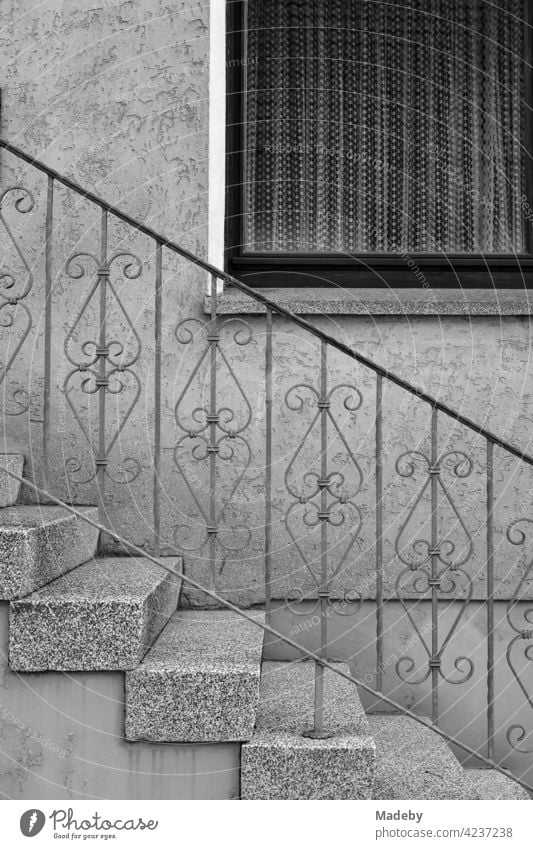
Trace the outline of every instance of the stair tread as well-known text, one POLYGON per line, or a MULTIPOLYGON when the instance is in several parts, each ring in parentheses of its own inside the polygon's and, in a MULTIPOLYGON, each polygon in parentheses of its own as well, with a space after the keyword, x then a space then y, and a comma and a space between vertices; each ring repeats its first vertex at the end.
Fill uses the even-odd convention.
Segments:
MULTIPOLYGON (((73 671, 126 670, 134 668, 142 659, 176 608, 182 583, 146 558, 104 557, 93 559, 28 596, 10 603, 10 664, 13 669, 26 672, 53 670, 73 671)), ((175 569, 181 566, 180 558, 159 558, 175 569)))
POLYGON ((493 769, 483 769, 465 768, 465 774, 473 792, 469 797, 471 799, 490 800, 530 800, 530 795, 522 786, 512 779, 493 769))
MULTIPOLYGON (((6 507, 0 508, 0 533, 7 533, 41 528, 55 523, 66 521, 76 521, 78 517, 66 508, 49 505, 15 505, 6 507)), ((84 507, 76 507, 76 510, 84 515, 97 518, 99 509, 91 505, 84 507)))
POLYGON ((367 717, 371 734, 375 741, 377 752, 375 781, 373 799, 469 799, 469 785, 464 769, 443 738, 429 728, 424 727, 413 718, 392 715, 371 715, 367 717))
MULTIPOLYGON (((107 556, 93 558, 26 597, 14 603, 18 605, 36 605, 53 601, 59 604, 63 602, 102 603, 109 601, 120 601, 126 603, 137 604, 145 599, 147 594, 160 584, 165 574, 161 569, 149 560, 141 557, 117 557, 107 556)), ((175 562, 180 558, 173 558, 175 562)))
MULTIPOLYGON (((132 740, 148 740, 158 742, 225 742, 246 740, 252 736, 258 702, 263 633, 259 627, 230 611, 179 611, 175 613, 142 663, 126 675, 126 738, 132 740)), ((252 613, 257 622, 264 622, 264 613, 252 613)))
MULTIPOLYGON (((231 611, 193 611, 179 610, 172 617, 139 668, 136 672, 179 671, 189 670, 230 672, 234 669, 248 666, 255 671, 262 652, 263 634, 261 629, 231 611)), ((259 622, 264 622, 264 614, 260 612, 249 614, 259 622)))
MULTIPOLYGON (((274 730, 299 734, 313 726, 313 720, 315 665, 312 661, 296 662, 284 662, 268 661, 263 664, 261 683, 261 695, 256 727, 258 731, 274 730)), ((326 668, 324 683, 324 727, 330 734, 368 734, 368 726, 365 713, 355 685, 326 668)), ((334 663, 333 667, 349 674, 349 667, 343 663, 334 663)))

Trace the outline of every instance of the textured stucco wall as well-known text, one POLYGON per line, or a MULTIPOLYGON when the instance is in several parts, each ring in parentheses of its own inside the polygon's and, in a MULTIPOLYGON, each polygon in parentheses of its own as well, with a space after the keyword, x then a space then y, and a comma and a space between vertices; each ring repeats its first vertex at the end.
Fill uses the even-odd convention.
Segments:
MULTIPOLYGON (((209 3, 121 2, 9 2, 0 7, 0 85, 2 90, 1 135, 174 240, 207 258, 209 27, 209 3)), ((54 198, 51 315, 50 415, 43 406, 46 392, 44 325, 46 178, 4 153, 0 156, 2 187, 19 183, 34 193, 33 209, 27 195, 19 212, 15 207, 17 192, 6 197, 2 208, 11 236, 2 228, 2 264, 16 281, 4 295, 20 297, 21 303, 14 312, 4 303, 2 318, 12 329, 2 334, 2 362, 16 355, 2 384, 4 411, 2 442, 27 454, 26 471, 42 481, 44 442, 48 440, 51 489, 77 503, 96 503, 93 452, 98 453, 98 395, 83 392, 84 373, 68 374, 91 356, 82 344, 99 339, 98 295, 86 302, 101 258, 101 221, 97 208, 57 185, 54 198), (92 253, 97 260, 85 260, 83 277, 70 277, 65 270, 69 256, 78 252, 92 253)), ((153 243, 110 218, 107 257, 118 251, 133 253, 142 261, 142 272, 132 281, 124 274, 126 262, 115 261, 110 278, 121 304, 108 290, 107 338, 116 352, 123 345, 126 360, 134 359, 134 368, 117 376, 126 384, 120 396, 111 394, 119 385, 115 380, 107 396, 106 446, 110 445, 120 428, 120 438, 114 444, 106 481, 105 517, 142 546, 151 535, 153 525, 154 357, 155 264, 153 243)), ((173 392, 178 362, 173 331, 182 314, 198 316, 206 277, 164 251, 162 347, 163 450, 173 445, 173 392)))
POLYGON ((234 799, 239 797, 240 746, 236 744, 158 745, 124 742, 124 676, 120 673, 45 673, 21 675, 10 671, 7 662, 8 630, 8 605, 3 602, 0 606, 0 798, 31 799, 234 799))
POLYGON ((75 0, 36 3, 31 0, 5 0, 0 11, 0 43, 2 100, 1 129, 4 137, 137 216, 170 237, 174 236, 202 253, 206 247, 207 139, 208 37, 209 3, 155 0, 107 0, 91 3, 75 0))

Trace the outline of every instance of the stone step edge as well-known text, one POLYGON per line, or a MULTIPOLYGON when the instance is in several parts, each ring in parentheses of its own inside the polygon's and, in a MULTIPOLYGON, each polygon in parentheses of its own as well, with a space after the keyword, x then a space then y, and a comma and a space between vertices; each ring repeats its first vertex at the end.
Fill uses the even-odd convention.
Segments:
MULTIPOLYGON (((250 739, 253 734, 259 701, 260 681, 264 633, 260 627, 230 610, 193 611, 179 609, 167 624, 141 664, 125 676, 125 738, 130 741, 186 743, 242 742, 250 739), (209 646, 215 644, 218 652, 213 661, 209 655, 209 646), (242 649, 236 657, 237 647, 242 649)), ((254 613, 256 622, 264 622, 264 611, 254 613)))
MULTIPOLYGON (((93 558, 24 598, 12 601, 10 605, 9 655, 11 668, 17 672, 68 672, 129 671, 141 663, 177 607, 182 584, 182 580, 145 557, 119 557, 107 555, 93 558), (127 568, 118 575, 116 561, 123 567, 129 560, 144 561, 154 574, 143 578, 141 586, 133 584, 131 596, 120 584, 128 581, 127 568), (65 595, 52 596, 54 584, 85 578, 87 572, 88 594, 84 597, 82 588, 73 587, 73 595, 69 598, 68 587, 65 595), (98 596, 98 592, 91 594, 91 564, 102 570, 101 575, 92 575, 96 588, 100 577, 106 586, 113 584, 113 571, 116 575, 117 592, 98 596), (63 605, 65 631, 55 633, 54 618, 63 605), (69 643, 68 630, 77 634, 85 628, 84 643, 73 636, 69 643), (101 617, 105 617, 108 631, 103 627, 101 618, 96 619, 89 613, 99 609, 101 617), (139 616, 132 620, 126 612, 135 608, 139 616), (53 626, 51 635, 42 649, 48 629, 53 626)), ((181 556, 168 558, 176 567, 181 563, 181 556)))

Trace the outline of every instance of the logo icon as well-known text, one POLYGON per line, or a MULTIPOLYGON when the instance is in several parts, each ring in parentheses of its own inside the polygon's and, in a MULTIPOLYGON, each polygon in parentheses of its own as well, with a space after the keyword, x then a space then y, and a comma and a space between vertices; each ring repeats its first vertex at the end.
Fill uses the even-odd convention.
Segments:
POLYGON ((30 809, 23 813, 20 819, 20 828, 23 835, 27 837, 33 837, 40 833, 44 826, 46 819, 44 814, 41 810, 35 809, 30 809))

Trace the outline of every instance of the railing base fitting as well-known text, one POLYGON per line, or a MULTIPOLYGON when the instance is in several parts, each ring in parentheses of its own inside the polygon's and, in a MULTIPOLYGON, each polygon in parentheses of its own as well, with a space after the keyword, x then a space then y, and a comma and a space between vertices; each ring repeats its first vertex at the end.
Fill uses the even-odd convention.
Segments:
POLYGON ((318 731, 314 729, 309 729, 311 730, 304 731, 301 736, 306 738, 319 740, 330 739, 335 735, 333 733, 325 731, 318 731))

